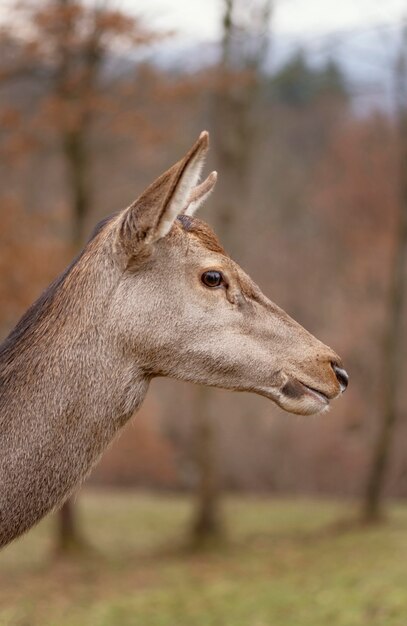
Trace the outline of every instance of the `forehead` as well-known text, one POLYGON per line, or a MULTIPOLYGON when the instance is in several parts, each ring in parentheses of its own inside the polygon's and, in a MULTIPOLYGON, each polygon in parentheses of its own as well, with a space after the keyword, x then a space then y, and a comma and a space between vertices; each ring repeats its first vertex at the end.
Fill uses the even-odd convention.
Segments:
POLYGON ((205 248, 210 251, 221 254, 226 257, 228 256, 212 229, 203 221, 193 217, 184 215, 182 215, 177 218, 177 222, 183 231, 196 237, 205 248))

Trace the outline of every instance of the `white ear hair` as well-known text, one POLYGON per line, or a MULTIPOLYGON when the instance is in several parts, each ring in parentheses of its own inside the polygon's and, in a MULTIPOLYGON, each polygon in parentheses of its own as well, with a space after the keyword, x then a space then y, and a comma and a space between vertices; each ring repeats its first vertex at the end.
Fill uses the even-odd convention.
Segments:
POLYGON ((188 202, 186 207, 184 211, 184 215, 193 216, 198 209, 204 204, 212 192, 215 186, 217 179, 217 172, 213 171, 207 178, 206 180, 199 185, 193 189, 188 198, 188 202))
POLYGON ((188 199, 198 182, 203 167, 208 145, 208 133, 204 130, 200 135, 198 141, 203 144, 202 149, 197 150, 195 154, 187 163, 171 199, 166 208, 161 218, 154 236, 155 240, 165 237, 169 232, 175 220, 183 210, 188 201, 188 199))

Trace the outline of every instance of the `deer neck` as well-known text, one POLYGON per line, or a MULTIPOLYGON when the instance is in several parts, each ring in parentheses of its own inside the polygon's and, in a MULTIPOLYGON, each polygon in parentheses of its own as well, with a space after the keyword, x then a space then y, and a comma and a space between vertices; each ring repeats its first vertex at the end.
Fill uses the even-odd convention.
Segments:
POLYGON ((72 268, 48 290, 26 314, 0 349, 0 546, 5 544, 29 528, 48 512, 64 500, 88 473, 114 435, 140 405, 147 391, 148 380, 134 361, 125 362, 112 345, 103 323, 107 300, 117 281, 112 273, 103 276, 103 290, 100 285, 101 266, 97 268, 98 276, 87 270, 82 277, 78 265, 72 268))

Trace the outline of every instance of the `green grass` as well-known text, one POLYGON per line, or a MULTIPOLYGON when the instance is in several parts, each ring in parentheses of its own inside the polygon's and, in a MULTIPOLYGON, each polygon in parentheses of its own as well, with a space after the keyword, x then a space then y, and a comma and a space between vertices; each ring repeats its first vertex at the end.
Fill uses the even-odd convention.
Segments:
POLYGON ((191 504, 185 499, 174 497, 150 497, 138 494, 84 493, 80 499, 80 512, 84 531, 96 549, 90 558, 71 562, 52 560, 52 520, 48 519, 27 535, 4 550, 0 556, 0 625, 12 626, 407 626, 407 506, 393 507, 388 524, 369 529, 356 526, 347 529, 335 526, 335 522, 353 513, 346 504, 301 500, 229 499, 226 504, 229 540, 226 546, 200 555, 182 551, 182 539, 186 533, 191 515, 191 504))

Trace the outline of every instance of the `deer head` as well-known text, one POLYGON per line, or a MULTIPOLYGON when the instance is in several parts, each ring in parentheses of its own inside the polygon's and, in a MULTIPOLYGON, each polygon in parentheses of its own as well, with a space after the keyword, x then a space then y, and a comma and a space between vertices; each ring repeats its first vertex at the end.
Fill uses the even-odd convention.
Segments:
POLYGON ((195 210, 208 198, 216 182, 215 171, 199 186, 198 181, 208 147, 208 134, 204 131, 186 156, 160 177, 128 208, 102 228, 99 236, 114 249, 114 263, 120 266, 121 278, 110 302, 110 332, 127 360, 136 359, 145 377, 165 376, 238 391, 251 391, 268 397, 285 410, 305 415, 321 412, 347 387, 348 377, 337 354, 314 337, 265 296, 247 274, 225 252, 212 230, 202 221, 194 217, 195 210))

